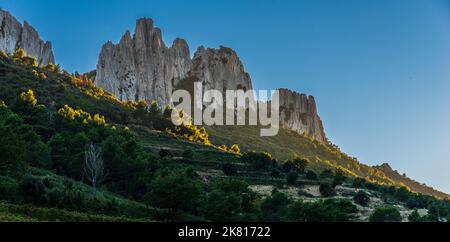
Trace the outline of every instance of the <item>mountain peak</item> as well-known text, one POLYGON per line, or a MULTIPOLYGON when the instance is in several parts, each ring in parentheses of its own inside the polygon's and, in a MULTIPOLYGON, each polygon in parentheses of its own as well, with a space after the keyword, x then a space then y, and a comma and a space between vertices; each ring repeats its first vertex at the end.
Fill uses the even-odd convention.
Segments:
MULTIPOLYGON (((132 39, 130 32, 126 32, 119 43, 115 45, 109 42, 102 47, 98 62, 95 81, 98 86, 115 95, 122 100, 130 100, 134 101, 143 100, 151 101, 156 100, 160 106, 170 103, 171 96, 174 91, 181 88, 191 90, 194 82, 202 82, 205 90, 253 90, 253 84, 250 76, 245 70, 244 65, 236 52, 231 48, 223 46, 216 48, 207 48, 199 46, 191 59, 188 43, 179 37, 175 39, 171 47, 167 47, 162 39, 161 30, 154 26, 153 20, 149 18, 141 18, 136 21, 136 30, 132 39)), ((281 89, 280 97, 282 126, 302 134, 306 134, 321 142, 327 141, 317 109, 314 97, 301 94, 285 89, 281 89)))
POLYGON ((35 58, 40 66, 55 62, 51 43, 47 41, 46 42, 41 39, 38 32, 25 20, 23 25, 13 16, 8 12, 0 8, 0 50, 8 54, 12 54, 16 49, 23 48, 27 55, 35 58))

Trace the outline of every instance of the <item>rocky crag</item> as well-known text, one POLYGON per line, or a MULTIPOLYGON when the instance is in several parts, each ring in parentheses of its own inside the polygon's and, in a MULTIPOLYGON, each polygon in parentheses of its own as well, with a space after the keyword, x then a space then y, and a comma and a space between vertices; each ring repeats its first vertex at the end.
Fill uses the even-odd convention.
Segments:
POLYGON ((301 134, 305 134, 311 136, 316 140, 323 142, 327 141, 322 122, 318 114, 317 106, 315 100, 313 96, 309 96, 286 89, 279 89, 280 97, 280 122, 283 127, 297 132, 301 134))
POLYGON ((30 25, 26 22, 22 25, 17 19, 8 12, 0 9, 0 50, 8 54, 12 54, 16 50, 20 48, 24 49, 28 56, 36 58, 38 64, 42 66, 51 63, 55 63, 52 47, 51 43, 43 41, 39 36, 38 32, 30 25))
MULTIPOLYGON (((202 82, 205 90, 253 90, 252 81, 235 51, 229 48, 223 47, 216 49, 199 47, 191 60, 189 47, 183 39, 176 39, 170 48, 166 46, 162 39, 161 29, 154 27, 152 19, 145 18, 137 20, 135 33, 132 37, 128 30, 117 45, 109 42, 102 47, 97 65, 95 84, 116 95, 119 99, 136 101, 141 100, 151 101, 155 100, 161 105, 170 103, 171 94, 178 89, 192 90, 194 82, 202 82)), ((316 104, 313 97, 283 89, 280 91, 281 117, 281 126, 293 130, 301 134, 306 134, 321 142, 326 142, 326 138, 321 120, 318 115, 316 104)))

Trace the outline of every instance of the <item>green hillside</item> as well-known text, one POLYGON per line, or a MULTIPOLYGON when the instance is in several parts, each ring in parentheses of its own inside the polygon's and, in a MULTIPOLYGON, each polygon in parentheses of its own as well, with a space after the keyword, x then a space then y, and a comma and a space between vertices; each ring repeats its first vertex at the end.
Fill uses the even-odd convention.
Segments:
POLYGON ((425 194, 418 194, 378 170, 361 164, 343 153, 335 146, 320 143, 286 130, 281 130, 277 137, 259 138, 259 130, 254 127, 215 127, 205 128, 192 126, 174 127, 169 119, 171 108, 160 110, 155 103, 149 105, 144 102, 122 102, 97 87, 85 76, 66 73, 57 66, 36 67, 24 53, 17 52, 14 56, 0 55, 0 221, 355 221, 382 220, 385 213, 394 211, 395 218, 400 221, 414 220, 427 221, 445 220, 450 210, 450 203, 425 194))

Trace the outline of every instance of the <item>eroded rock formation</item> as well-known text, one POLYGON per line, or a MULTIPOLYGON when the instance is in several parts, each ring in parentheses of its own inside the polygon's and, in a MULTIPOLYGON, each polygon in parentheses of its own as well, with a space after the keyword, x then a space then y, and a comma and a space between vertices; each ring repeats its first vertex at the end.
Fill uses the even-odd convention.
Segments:
POLYGON ((50 42, 44 42, 39 36, 38 32, 30 25, 26 22, 22 25, 17 19, 8 12, 0 9, 0 50, 1 50, 8 54, 12 54, 15 50, 19 48, 23 48, 28 56, 35 57, 39 65, 45 65, 49 63, 55 63, 54 54, 53 56, 52 46, 50 42))
MULTIPOLYGON (((119 99, 136 101, 141 100, 151 101, 156 100, 161 106, 170 103, 171 94, 178 89, 192 91, 194 82, 202 82, 205 90, 216 90, 220 91, 241 89, 245 91, 253 89, 252 82, 250 76, 245 70, 243 65, 235 51, 222 46, 218 49, 199 47, 191 60, 188 44, 183 39, 176 39, 170 48, 163 42, 160 29, 155 28, 151 19, 144 18, 137 21, 135 33, 132 37, 128 30, 118 44, 106 43, 102 48, 97 66, 95 83, 107 91, 116 95, 119 99)), ((280 96, 281 111, 280 116, 282 126, 302 134, 306 134, 321 142, 327 141, 323 128, 322 122, 319 118, 315 101, 313 97, 283 89, 280 89, 280 96)))
POLYGON ((162 40, 160 29, 154 27, 151 19, 144 18, 137 21, 135 33, 133 38, 128 30, 117 45, 109 42, 102 47, 97 67, 97 72, 95 80, 97 85, 114 94, 122 100, 155 100, 159 103, 168 103, 175 86, 181 80, 185 78, 192 67, 192 63, 188 45, 184 40, 176 39, 171 47, 167 47, 162 40))
POLYGON ((326 142, 327 140, 324 130, 322 122, 318 114, 317 107, 315 100, 313 96, 309 96, 286 89, 279 89, 280 95, 280 118, 281 126, 288 129, 295 131, 301 134, 306 134, 321 142, 326 142))

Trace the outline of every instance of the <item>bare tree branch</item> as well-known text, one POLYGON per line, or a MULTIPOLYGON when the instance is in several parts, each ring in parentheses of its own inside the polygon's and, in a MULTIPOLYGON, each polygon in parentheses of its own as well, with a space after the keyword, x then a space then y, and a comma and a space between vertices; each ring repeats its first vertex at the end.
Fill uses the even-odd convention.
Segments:
POLYGON ((101 148, 96 146, 92 144, 89 144, 85 151, 85 162, 83 170, 83 175, 91 184, 95 190, 96 191, 97 190, 99 185, 103 180, 105 176, 104 171, 104 165, 103 161, 101 157, 101 148))

